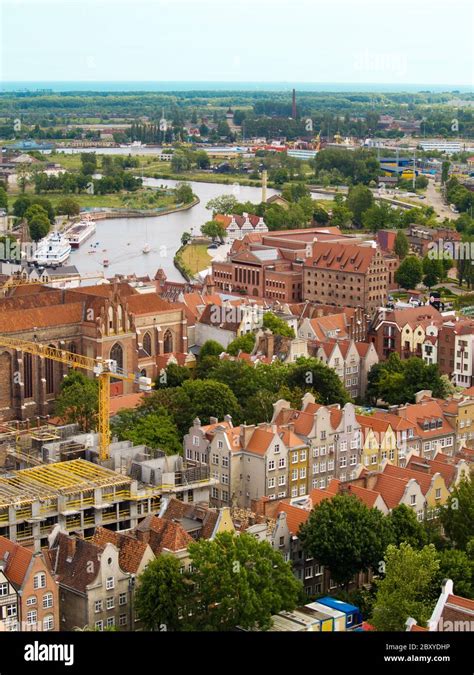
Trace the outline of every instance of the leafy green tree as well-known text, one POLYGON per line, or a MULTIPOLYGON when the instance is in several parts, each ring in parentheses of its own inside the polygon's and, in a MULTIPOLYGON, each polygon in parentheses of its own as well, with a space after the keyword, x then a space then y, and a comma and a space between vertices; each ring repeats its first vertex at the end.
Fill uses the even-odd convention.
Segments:
POLYGON ((422 259, 423 275, 423 284, 429 288, 430 288, 440 282, 444 277, 444 268, 442 260, 427 255, 422 259))
POLYGON ((442 166, 441 180, 442 184, 446 183, 448 179, 450 166, 450 162, 448 161, 443 161, 442 166))
POLYGON ((190 164, 188 159, 186 155, 181 151, 174 151, 171 161, 171 168, 173 172, 178 173, 184 172, 190 170, 190 164))
POLYGON ((191 241, 192 237, 191 233, 189 232, 184 232, 181 236, 181 245, 184 246, 188 244, 191 241))
POLYGON ((144 445, 153 450, 161 450, 169 455, 182 453, 182 446, 180 442, 176 426, 173 419, 165 408, 157 408, 156 410, 148 412, 142 409, 121 411, 113 418, 112 427, 119 440, 129 440, 135 445, 144 445))
POLYGON ((422 524, 418 520, 414 511, 404 504, 400 504, 391 511, 388 517, 389 523, 392 533, 392 542, 398 547, 402 542, 406 542, 416 549, 422 548, 427 542, 426 532, 422 524))
POLYGON ((218 356, 226 350, 221 344, 214 340, 207 340, 202 346, 199 354, 199 358, 202 359, 208 356, 218 356))
POLYGON ((350 188, 346 202, 346 206, 353 214, 353 221, 358 226, 363 226, 363 218, 362 220, 363 213, 373 206, 374 202, 374 198, 371 190, 364 185, 355 185, 354 187, 350 188))
POLYGON ((31 238, 35 241, 38 241, 47 235, 50 229, 50 222, 47 213, 43 207, 37 204, 32 204, 27 210, 24 215, 28 223, 31 238))
POLYGON ((283 556, 272 548, 269 543, 259 541, 251 535, 244 533, 239 536, 226 532, 218 534, 213 540, 202 539, 189 545, 193 571, 190 578, 195 585, 196 610, 192 618, 193 628, 197 630, 212 631, 224 631, 233 630, 237 626, 248 629, 268 630, 271 626, 271 616, 283 610, 292 610, 302 598, 302 585, 293 574, 290 563, 284 561, 283 556))
POLYGON ((61 384, 61 390, 56 400, 55 407, 55 414, 62 418, 66 423, 77 423, 82 431, 87 432, 95 429, 97 424, 98 402, 98 385, 97 380, 88 378, 83 374, 77 371, 73 371, 64 378, 61 384))
POLYGON ((420 259, 414 256, 407 256, 401 263, 395 274, 395 281, 401 286, 406 289, 415 289, 422 279, 423 271, 422 263, 420 259))
POLYGON ((227 347, 227 353, 231 355, 236 356, 241 351, 245 353, 251 353, 254 347, 255 343, 255 335, 251 333, 247 333, 240 336, 231 341, 227 347))
POLYGON ((69 219, 69 217, 79 215, 80 211, 80 205, 78 201, 72 198, 65 198, 58 202, 56 209, 57 213, 61 215, 67 215, 69 219))
POLYGON ((474 483, 468 479, 463 479, 450 495, 444 507, 440 511, 440 519, 442 523, 446 534, 450 541, 458 548, 462 550, 466 549, 470 540, 474 537, 474 483))
POLYGON ((189 603, 190 580, 180 572, 180 561, 173 555, 164 553, 160 555, 149 563, 143 573, 139 575, 135 598, 135 607, 139 618, 142 622, 145 629, 151 631, 167 631, 171 632, 186 630, 188 612, 183 610, 189 603))
POLYGON ((327 211, 321 206, 316 204, 313 210, 313 218, 315 222, 319 225, 324 225, 328 223, 329 219, 329 215, 327 211))
POLYGON ((335 204, 332 209, 331 218, 331 224, 338 227, 344 227, 348 226, 351 222, 353 218, 353 214, 351 210, 344 204, 335 204))
POLYGON ((409 251, 409 242, 407 237, 403 230, 398 230, 397 234, 395 238, 394 247, 394 251, 398 257, 402 260, 406 257, 409 251))
POLYGON ((165 371, 158 376, 155 382, 155 387, 178 387, 185 381, 191 378, 191 372, 189 368, 171 362, 167 367, 165 371))
POLYGON ((385 555, 385 577, 377 582, 377 591, 373 615, 371 622, 378 631, 404 631, 408 617, 412 617, 417 620, 418 624, 423 626, 431 616, 435 603, 434 584, 439 568, 439 563, 436 550, 432 545, 416 550, 406 543, 401 543, 399 547, 388 545, 385 555))
POLYGON ((174 191, 176 203, 182 203, 187 204, 192 202, 194 198, 194 194, 193 193, 192 188, 189 183, 181 182, 176 185, 174 191))
POLYGON ((294 338, 295 336, 294 330, 282 319, 271 312, 264 312, 263 319, 262 323, 263 327, 271 331, 275 335, 280 335, 284 337, 294 338))
POLYGON ((209 424, 211 416, 222 420, 225 414, 229 414, 237 421, 240 417, 240 406, 233 392, 225 383, 210 380, 187 380, 179 387, 174 390, 173 407, 171 413, 180 432, 184 434, 188 431, 195 417, 199 417, 203 424, 209 424))
POLYGON ((3 209, 8 210, 8 197, 5 188, 1 187, 0 188, 0 208, 3 209))
POLYGON ((343 405, 350 400, 349 396, 336 372, 318 359, 314 358, 299 358, 296 362, 288 367, 286 383, 290 388, 298 387, 304 391, 313 391, 320 402, 324 404, 339 403, 343 405))
POLYGON ((310 196, 310 191, 306 184, 299 182, 293 182, 285 184, 282 191, 282 197, 288 201, 292 202, 296 202, 303 197, 310 196))
POLYGON ((238 204, 238 200, 232 195, 227 195, 225 194, 218 197, 212 199, 208 201, 206 205, 206 209, 211 210, 214 217, 217 213, 225 214, 233 214, 238 204))
POLYGON ((81 161, 82 173, 87 176, 93 175, 97 170, 97 157, 96 153, 93 152, 89 153, 81 153, 80 157, 81 161))
POLYGON ((356 573, 373 568, 377 570, 391 535, 389 525, 383 514, 377 508, 370 509, 354 495, 336 495, 331 499, 324 500, 313 509, 307 521, 301 527, 298 535, 306 553, 310 555, 329 568, 333 579, 339 584, 347 586, 356 573))
POLYGON ((362 223, 365 228, 375 233, 379 230, 396 227, 399 225, 398 213, 386 202, 382 202, 381 204, 374 203, 362 213, 362 223))
POLYGON ((226 230, 224 226, 220 221, 214 220, 210 220, 201 226, 201 231, 204 235, 212 238, 213 239, 219 239, 222 241, 226 235, 226 230))
POLYGON ((474 557, 465 551, 454 549, 446 549, 438 553, 440 564, 438 579, 435 587, 439 590, 444 579, 451 579, 453 582, 455 594, 474 600, 474 557))

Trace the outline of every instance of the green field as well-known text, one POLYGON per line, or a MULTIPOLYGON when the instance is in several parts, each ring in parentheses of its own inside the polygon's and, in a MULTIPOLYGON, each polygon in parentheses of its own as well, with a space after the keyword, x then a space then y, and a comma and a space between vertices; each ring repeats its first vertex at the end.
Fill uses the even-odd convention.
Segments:
POLYGON ((195 274, 209 267, 211 264, 212 259, 208 253, 206 244, 192 244, 185 247, 181 255, 182 263, 194 274, 195 274))

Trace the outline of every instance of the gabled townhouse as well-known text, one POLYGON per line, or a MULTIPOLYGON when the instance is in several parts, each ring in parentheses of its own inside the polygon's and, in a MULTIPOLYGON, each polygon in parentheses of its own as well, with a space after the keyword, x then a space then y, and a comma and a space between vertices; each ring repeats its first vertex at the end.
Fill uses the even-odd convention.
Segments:
POLYGON ((210 462, 210 445, 216 429, 221 426, 227 429, 232 428, 232 416, 226 415, 220 424, 216 418, 210 417, 210 424, 202 426, 200 418, 195 418, 192 427, 191 426, 188 433, 183 436, 183 447, 185 459, 204 465, 209 466, 210 462))
POLYGON ((401 465, 406 455, 409 440, 414 437, 415 428, 413 424, 404 419, 388 413, 373 414, 369 415, 356 415, 357 420, 361 427, 363 446, 361 464, 368 470, 377 470, 381 468, 382 462, 386 460, 395 465, 401 465))
POLYGON ((474 629, 474 600, 459 596, 454 594, 454 587, 452 579, 445 579, 443 582, 440 595, 430 618, 427 623, 427 627, 419 626, 414 618, 410 617, 406 620, 407 631, 414 632, 423 631, 448 632, 465 631, 472 632, 474 629))
POLYGON ((396 414, 412 423, 416 424, 416 434, 420 439, 420 456, 430 459, 434 457, 435 453, 439 450, 451 456, 456 451, 456 435, 455 430, 444 414, 441 404, 435 399, 431 398, 431 392, 419 392, 416 398, 417 402, 414 404, 407 404, 396 409, 396 414))
POLYGON ((442 315, 431 305, 425 305, 419 307, 389 310, 381 308, 376 315, 369 329, 369 340, 373 342, 380 359, 386 360, 392 352, 396 352, 402 359, 414 356, 423 357, 423 345, 425 344, 426 332, 429 326, 436 325, 441 326, 443 319, 442 315))
POLYGON ((455 394, 448 399, 439 401, 445 416, 453 427, 455 431, 457 444, 456 445, 456 450, 471 443, 474 438, 474 397, 468 393, 470 389, 465 389, 462 394, 455 394))
POLYGON ((288 495, 292 498, 305 495, 309 493, 310 469, 310 451, 307 443, 300 437, 295 434, 294 429, 294 424, 291 423, 280 427, 280 436, 288 451, 288 476, 289 490, 288 495))
MULTIPOLYGON (((398 453, 398 464, 404 467, 405 458, 409 452, 420 453, 421 441, 417 433, 417 428, 416 423, 402 417, 396 414, 389 413, 379 410, 375 410, 370 417, 386 422, 385 423, 389 424, 395 436, 398 453)), ((382 459, 386 458, 382 454, 382 459)), ((390 448, 387 449, 390 453, 390 448)))
POLYGON ((244 213, 241 215, 232 214, 232 215, 218 214, 213 218, 221 223, 226 232, 225 239, 225 243, 233 243, 235 239, 242 240, 245 235, 253 233, 264 233, 268 232, 268 228, 262 217, 252 214, 244 213))
POLYGON ((450 457, 438 451, 433 460, 421 458, 412 453, 407 459, 407 468, 414 472, 415 471, 423 472, 430 475, 438 473, 443 477, 447 489, 451 491, 464 479, 469 479, 470 475, 470 467, 468 462, 464 459, 458 456, 450 457))
POLYGON ((272 421, 280 425, 293 424, 295 433, 303 439, 311 451, 310 463, 311 487, 324 489, 332 478, 336 477, 346 481, 356 474, 356 468, 360 461, 361 451, 361 445, 360 426, 356 420, 355 409, 353 405, 349 403, 342 408, 337 404, 326 406, 315 403, 314 397, 308 392, 303 398, 301 411, 292 409, 288 401, 280 400, 275 403, 272 421))
POLYGON ((316 350, 316 356, 324 363, 333 369, 337 373, 349 395, 353 398, 364 397, 366 392, 368 373, 370 369, 379 359, 374 346, 368 343, 356 343, 351 340, 343 340, 337 341, 329 340, 319 345, 316 350))
POLYGON ((61 629, 59 621, 59 600, 58 587, 49 569, 45 556, 42 552, 36 552, 4 537, 0 537, 0 630, 12 631, 23 630, 56 631, 61 629))
POLYGON ((417 481, 425 498, 426 518, 430 519, 435 516, 438 509, 445 504, 449 496, 449 491, 443 477, 440 472, 426 473, 412 470, 409 468, 404 468, 398 467, 385 463, 382 469, 383 474, 406 480, 412 478, 417 481))
POLYGON ((419 483, 415 478, 401 478, 390 475, 384 472, 369 472, 363 471, 359 478, 352 482, 352 484, 359 485, 379 493, 390 511, 402 504, 404 504, 415 512, 417 519, 421 521, 424 519, 426 511, 426 501, 423 492, 419 483))
POLYGON ((86 626, 91 626, 98 630, 115 627, 119 630, 132 630, 135 624, 134 605, 133 601, 134 585, 132 581, 132 574, 122 569, 119 560, 119 551, 113 543, 99 545, 81 538, 64 534, 57 525, 49 536, 49 547, 47 551, 48 561, 51 571, 59 585, 60 613, 60 630, 72 630, 86 626))
POLYGON ((340 330, 339 336, 359 342, 366 342, 368 338, 368 330, 370 322, 369 317, 362 307, 353 307, 318 304, 308 301, 298 303, 287 303, 282 305, 283 310, 292 314, 298 318, 298 325, 305 338, 323 341, 327 338, 336 337, 333 332, 340 330), (310 320, 310 323, 303 323, 306 319, 310 320), (318 319, 313 324, 312 319, 318 319))
POLYGON ((201 346, 208 340, 217 340, 224 348, 237 337, 258 329, 262 324, 263 311, 261 305, 253 302, 249 302, 245 304, 225 301, 219 304, 212 303, 206 305, 195 325, 195 344, 201 346))
POLYGON ((164 498, 159 514, 159 518, 168 521, 180 524, 184 531, 190 535, 193 540, 206 539, 213 540, 218 533, 225 532, 234 532, 234 528, 229 508, 225 507, 220 509, 211 508, 205 503, 198 502, 193 504, 184 502, 175 498, 164 498))

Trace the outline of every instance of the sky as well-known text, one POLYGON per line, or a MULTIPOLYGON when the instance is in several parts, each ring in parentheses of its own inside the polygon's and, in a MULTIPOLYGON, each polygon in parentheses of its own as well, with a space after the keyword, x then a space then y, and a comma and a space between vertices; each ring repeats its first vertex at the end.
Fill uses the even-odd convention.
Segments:
POLYGON ((309 0, 0 0, 0 80, 5 81, 164 81, 297 82, 473 84, 474 58, 473 46, 474 2, 466 0, 309 0))

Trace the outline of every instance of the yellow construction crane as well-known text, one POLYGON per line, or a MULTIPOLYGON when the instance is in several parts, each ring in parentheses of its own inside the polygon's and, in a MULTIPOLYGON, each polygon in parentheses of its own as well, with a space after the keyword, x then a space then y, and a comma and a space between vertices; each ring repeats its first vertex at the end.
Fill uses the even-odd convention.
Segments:
MULTIPOLYGON (((73 283, 100 279, 105 280, 104 274, 92 276, 58 277, 49 278, 46 280, 31 280, 15 273, 6 281, 4 283, 1 289, 5 292, 17 287, 27 285, 45 285, 63 282, 69 282, 73 283)), ((69 288, 74 289, 74 285, 69 288)))
POLYGON ((98 426, 99 436, 99 457, 101 461, 108 459, 110 442, 110 380, 113 378, 136 383, 141 391, 150 391, 152 387, 150 378, 139 375, 141 374, 128 373, 119 368, 114 360, 103 360, 100 356, 96 359, 38 343, 0 335, 0 347, 12 349, 65 364, 70 367, 93 372, 98 379, 99 385, 99 422, 98 426))

